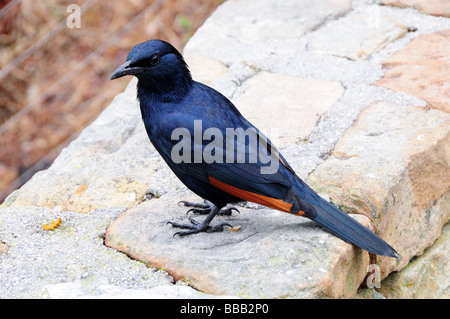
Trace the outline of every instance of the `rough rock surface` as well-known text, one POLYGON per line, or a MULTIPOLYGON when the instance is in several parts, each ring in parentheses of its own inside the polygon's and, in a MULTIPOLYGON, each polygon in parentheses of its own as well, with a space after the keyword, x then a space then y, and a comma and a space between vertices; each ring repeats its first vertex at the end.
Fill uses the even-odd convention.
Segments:
POLYGON ((386 298, 409 298, 414 299, 421 298, 433 299, 437 298, 450 299, 450 260, 449 256, 450 246, 450 225, 446 224, 442 230, 442 233, 433 245, 425 250, 423 255, 414 258, 402 271, 393 273, 381 284, 380 291, 386 298))
POLYGON ((420 98, 428 102, 431 107, 450 112, 450 60, 449 56, 450 48, 450 29, 432 34, 422 35, 413 40, 407 47, 399 52, 383 61, 383 66, 387 70, 384 77, 374 84, 381 86, 397 91, 403 92, 420 98), (431 46, 433 50, 428 50, 431 46))
POLYGON ((245 118, 252 119, 253 124, 264 132, 279 148, 291 144, 296 143, 310 135, 316 124, 317 120, 339 100, 344 92, 344 89, 340 83, 313 79, 304 79, 262 71, 245 82, 240 88, 242 94, 234 102, 245 118))
POLYGON ((343 18, 329 23, 325 26, 315 33, 315 35, 307 45, 308 50, 343 57, 354 60, 364 60, 374 53, 380 50, 390 43, 402 37, 407 31, 407 27, 388 15, 381 15, 378 8, 355 14, 350 14, 343 18), (329 37, 334 35, 337 39, 339 37, 341 41, 336 42, 326 41, 329 37), (361 26, 355 29, 355 25, 361 26))
POLYGON ((310 175, 308 179, 315 188, 328 195, 348 211, 360 211, 370 214, 379 235, 393 245, 402 258, 396 259, 380 257, 380 263, 383 277, 392 270, 401 270, 413 256, 421 254, 426 247, 430 246, 439 235, 443 226, 450 218, 449 199, 450 180, 442 177, 443 172, 449 172, 450 147, 450 114, 439 111, 409 106, 402 106, 379 102, 371 105, 361 113, 354 126, 345 133, 338 142, 331 156, 310 175))
POLYGON ((222 50, 228 50, 227 47, 240 44, 251 45, 257 43, 269 42, 275 39, 298 38, 308 32, 318 28, 327 21, 344 15, 351 10, 351 0, 334 0, 312 1, 307 0, 293 1, 262 0, 257 2, 249 0, 231 0, 226 2, 214 12, 211 18, 207 20, 201 28, 204 33, 216 40, 208 45, 199 37, 193 38, 191 45, 198 46, 197 40, 202 41, 202 49, 211 49, 216 50, 215 41, 222 43, 222 50))
MULTIPOLYGON (((448 297, 448 280, 432 284, 424 274, 448 279, 448 240, 442 228, 449 218, 448 165, 449 152, 448 97, 441 79, 446 79, 445 36, 450 28, 450 19, 428 15, 412 9, 381 6, 370 0, 277 1, 273 0, 254 1, 230 0, 218 8, 186 45, 184 52, 195 79, 208 83, 231 99, 250 121, 269 129, 266 133, 275 141, 296 172, 322 194, 347 211, 369 213, 378 233, 401 253, 400 259, 379 258, 383 280, 378 291, 360 288, 357 296, 366 298, 423 296, 448 297), (370 24, 379 21, 386 23, 389 16, 391 34, 387 38, 370 24), (407 90, 403 82, 415 83, 416 89, 407 90), (388 76, 396 68, 402 68, 400 76, 388 76), (360 40, 358 47, 348 41, 351 36, 360 40), (436 82, 445 90, 436 94, 436 82), (385 75, 390 81, 380 86, 385 75), (285 123, 296 127, 287 131, 285 123), (417 41, 424 47, 417 51, 417 41), (320 38, 323 44, 313 44, 320 38)), ((48 170, 38 173, 23 187, 9 196, 0 210, 0 297, 70 297, 105 298, 153 296, 196 298, 212 297, 172 281, 182 278, 200 291, 222 296, 268 297, 354 297, 363 280, 369 261, 366 253, 338 239, 307 220, 250 204, 240 207, 241 214, 219 218, 213 222, 227 221, 241 230, 181 238, 171 236, 177 231, 164 223, 169 220, 187 221, 186 208, 175 205, 181 199, 198 200, 175 178, 148 141, 140 117, 133 79, 128 87, 58 158, 48 170), (62 218, 62 225, 52 231, 42 231, 42 225, 56 218, 62 218), (107 228, 105 242, 114 249, 105 246, 102 237, 107 228), (119 250, 144 262, 130 259, 119 250), (156 270, 150 263, 165 270, 156 270)), ((370 220, 360 215, 352 215, 367 226, 370 220)))
MULTIPOLYGON (((169 193, 131 209, 119 217, 107 231, 105 241, 106 245, 120 250, 134 258, 164 269, 176 279, 182 279, 197 289, 210 294, 231 295, 246 298, 273 298, 352 297, 364 278, 369 256, 322 230, 307 219, 267 209, 251 209, 238 207, 241 213, 231 217, 219 217, 212 224, 225 222, 230 223, 237 231, 226 227, 223 232, 211 234, 203 233, 193 237, 185 237, 173 236, 178 230, 165 223, 169 221, 189 223, 186 217, 186 208, 177 206, 178 200, 202 201, 185 191, 169 193)), ((200 222, 202 217, 195 218, 200 222)), ((364 223, 364 219, 358 219, 364 223)))

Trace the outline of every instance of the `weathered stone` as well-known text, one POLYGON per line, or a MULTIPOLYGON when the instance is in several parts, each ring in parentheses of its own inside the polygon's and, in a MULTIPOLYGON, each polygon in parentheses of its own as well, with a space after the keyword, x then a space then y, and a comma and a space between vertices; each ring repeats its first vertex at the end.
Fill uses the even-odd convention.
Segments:
POLYGON ((426 247, 430 246, 439 235, 442 227, 450 219, 449 200, 450 179, 444 177, 449 170, 450 148, 450 115, 439 111, 378 102, 365 109, 354 126, 341 137, 332 155, 309 176, 309 182, 320 191, 330 195, 331 199, 340 204, 346 211, 363 211, 371 215, 376 225, 377 233, 397 250, 402 256, 398 259, 380 257, 380 263, 384 278, 390 271, 402 269, 411 258, 422 253, 426 247))
POLYGON ((431 107, 439 109, 446 112, 450 112, 450 60, 447 53, 450 52, 450 30, 420 36, 415 39, 399 52, 383 61, 383 65, 386 69, 385 76, 374 85, 382 86, 395 91, 403 92, 422 99, 428 102, 431 107))
MULTIPOLYGON (((219 294, 250 298, 285 298, 352 297, 364 278, 368 262, 368 254, 328 233, 307 219, 268 209, 251 209, 239 207, 240 213, 229 217, 217 217, 213 221, 213 225, 224 222, 229 223, 240 230, 232 231, 226 226, 223 232, 213 233, 202 233, 186 237, 172 236, 181 229, 171 227, 166 221, 189 223, 185 213, 187 208, 176 205, 179 200, 201 201, 184 188, 174 192, 166 194, 157 199, 152 199, 126 211, 106 230, 105 245, 119 250, 134 258, 164 269, 176 279, 182 279, 195 288, 210 294, 219 294)), ((362 216, 355 216, 359 221, 367 225, 367 219, 362 216)), ((200 222, 202 217, 193 217, 200 222)))
MULTIPOLYGON (((447 223, 442 230, 442 233, 433 245, 425 250, 423 255, 416 257, 401 271, 390 274, 386 279, 381 282, 380 292, 387 298, 409 298, 413 299, 422 298, 428 298, 435 299, 437 298, 450 299, 450 259, 449 255, 450 247, 450 224, 447 223)), ((450 207, 449 201, 446 208, 450 207)))
POLYGON ((279 148, 297 142, 310 134, 320 116, 334 105, 344 93, 344 89, 339 82, 310 79, 304 79, 265 72, 261 72, 244 83, 240 89, 241 95, 234 99, 235 104, 243 115, 266 134, 279 148))
POLYGON ((129 207, 141 201, 146 191, 148 179, 159 167, 161 159, 148 140, 140 116, 140 111, 136 99, 135 86, 137 81, 133 80, 124 93, 120 94, 110 106, 73 142, 62 152, 49 169, 39 172, 27 183, 20 189, 12 194, 4 203, 8 206, 39 206, 59 209, 63 211, 75 211, 84 213, 105 207, 129 207))
POLYGON ((234 46, 248 45, 289 38, 297 38, 312 30, 317 28, 329 19, 335 18, 343 15, 351 10, 351 0, 324 0, 320 1, 298 0, 287 0, 283 1, 271 0, 252 1, 248 0, 229 0, 220 6, 188 42, 187 47, 201 48, 204 52, 219 47, 230 49, 234 46))
POLYGON ((209 85, 221 77, 228 72, 228 68, 220 62, 209 57, 204 55, 194 54, 190 55, 184 55, 185 60, 188 65, 193 78, 196 81, 209 85))
POLYGON ((382 4, 400 7, 403 8, 408 7, 412 7, 424 13, 425 13, 437 16, 441 16, 450 17, 450 2, 447 0, 381 0, 382 4))
POLYGON ((348 58, 354 60, 363 60, 367 58, 372 54, 377 52, 383 48, 388 44, 403 36, 407 32, 407 28, 389 16, 382 15, 375 9, 366 14, 350 15, 341 19, 329 23, 314 33, 308 45, 308 50, 348 58), (340 39, 335 41, 330 41, 330 39, 340 39), (357 29, 354 25, 358 25, 357 29))

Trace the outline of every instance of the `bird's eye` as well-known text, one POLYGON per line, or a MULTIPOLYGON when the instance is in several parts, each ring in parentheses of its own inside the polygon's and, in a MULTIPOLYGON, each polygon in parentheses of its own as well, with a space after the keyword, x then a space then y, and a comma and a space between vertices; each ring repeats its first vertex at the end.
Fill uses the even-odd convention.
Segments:
POLYGON ((158 54, 154 54, 150 57, 149 62, 151 66, 154 66, 159 63, 160 59, 160 56, 158 54))

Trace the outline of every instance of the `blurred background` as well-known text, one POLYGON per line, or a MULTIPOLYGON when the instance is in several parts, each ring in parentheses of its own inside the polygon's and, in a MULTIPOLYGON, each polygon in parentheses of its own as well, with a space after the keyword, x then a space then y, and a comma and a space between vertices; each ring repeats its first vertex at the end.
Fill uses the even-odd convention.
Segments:
POLYGON ((125 78, 109 82, 110 74, 125 61, 128 51, 136 44, 156 37, 170 42, 181 51, 190 37, 223 0, 133 0, 119 1, 97 0, 0 0, 0 204, 13 191, 25 183, 35 172, 49 167, 62 149, 75 139, 82 129, 90 124, 118 93, 124 90, 130 79, 125 78), (73 7, 79 10, 80 21, 75 20, 73 7))

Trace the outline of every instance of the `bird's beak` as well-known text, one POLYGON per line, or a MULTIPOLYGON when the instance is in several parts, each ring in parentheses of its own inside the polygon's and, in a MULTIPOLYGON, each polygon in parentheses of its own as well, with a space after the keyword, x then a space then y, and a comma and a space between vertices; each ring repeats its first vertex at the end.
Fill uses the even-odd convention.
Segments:
POLYGON ((110 80, 113 80, 122 77, 126 75, 135 75, 139 74, 143 72, 143 68, 141 67, 131 67, 130 65, 131 61, 127 61, 123 64, 113 72, 110 78, 110 80))

